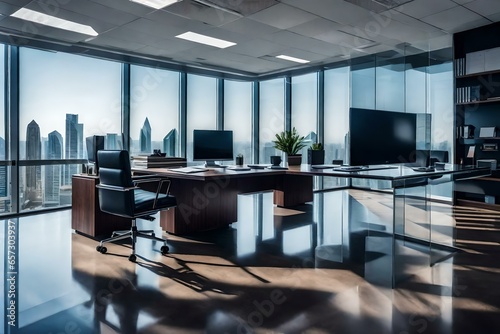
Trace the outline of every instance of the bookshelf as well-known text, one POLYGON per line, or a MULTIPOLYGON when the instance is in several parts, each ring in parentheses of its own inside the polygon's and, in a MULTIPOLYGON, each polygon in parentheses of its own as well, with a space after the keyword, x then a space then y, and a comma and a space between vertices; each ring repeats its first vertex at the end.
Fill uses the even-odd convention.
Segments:
MULTIPOLYGON (((455 100, 456 139, 455 146, 455 164, 476 164, 478 160, 496 160, 500 165, 500 152, 498 148, 500 144, 500 38, 500 23, 494 23, 486 26, 454 34, 453 39, 454 46, 455 100), (481 129, 492 128, 497 129, 493 136, 480 136, 481 129)), ((469 200, 494 204, 500 204, 500 176, 500 171, 495 169, 490 177, 477 180, 458 182, 455 187, 455 199, 460 200, 469 200)))

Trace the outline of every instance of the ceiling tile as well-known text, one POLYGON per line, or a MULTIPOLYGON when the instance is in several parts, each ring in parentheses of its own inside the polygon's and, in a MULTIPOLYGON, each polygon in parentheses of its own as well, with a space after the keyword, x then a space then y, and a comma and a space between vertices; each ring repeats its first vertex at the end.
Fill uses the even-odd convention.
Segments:
POLYGON ((335 22, 343 24, 350 24, 354 25, 355 23, 369 14, 369 11, 359 6, 354 5, 343 0, 310 0, 306 1, 302 0, 282 0, 282 2, 292 6, 317 15, 335 22))
POLYGON ((479 21, 485 21, 484 25, 488 23, 488 21, 479 15, 461 6, 457 6, 455 7, 423 18, 422 21, 426 22, 442 29, 448 32, 453 32, 457 29, 463 27, 468 23, 479 21))
POLYGON ((489 15, 486 17, 493 22, 499 22, 500 20, 500 13, 495 13, 497 14, 489 15))
MULTIPOLYGON (((59 18, 91 26, 94 30, 100 33, 116 27, 116 25, 84 15, 70 11, 60 8, 59 8, 53 12, 47 12, 51 15, 53 15, 59 18)), ((45 13, 43 2, 33 1, 29 5, 24 7, 32 10, 41 12, 45 13)))
POLYGON ((0 14, 6 16, 8 16, 17 11, 17 10, 21 8, 20 6, 12 5, 14 4, 9 4, 4 2, 0 2, 0 14))
POLYGON ((477 0, 463 5, 467 8, 481 15, 486 16, 490 16, 495 14, 500 13, 500 1, 496 0, 477 0))
POLYGON ((276 52, 286 49, 287 47, 282 45, 265 40, 259 39, 238 44, 230 48, 232 53, 233 52, 255 57, 259 57, 276 52))
POLYGON ((278 44, 284 45, 290 47, 294 47, 320 54, 331 56, 335 55, 340 53, 341 47, 326 42, 321 40, 307 37, 284 30, 265 37, 265 39, 278 44))
POLYGON ((408 15, 418 19, 444 11, 457 6, 457 4, 450 0, 414 0, 414 1, 395 8, 394 9, 408 15))
POLYGON ((249 16, 250 19, 282 29, 287 29, 297 25, 299 25, 309 21, 314 20, 317 16, 287 5, 283 4, 278 4, 249 16))
POLYGON ((6 27, 7 31, 12 30, 13 34, 32 38, 43 39, 51 39, 64 42, 77 43, 89 38, 89 36, 65 30, 54 28, 47 26, 32 23, 12 17, 7 17, 0 21, 0 27, 6 27))
POLYGON ((23 7, 30 3, 33 0, 2 0, 2 2, 8 4, 20 7, 23 7))
POLYGON ((141 43, 134 42, 129 40, 125 40, 112 38, 105 36, 98 36, 98 37, 91 40, 86 44, 95 45, 109 47, 117 49, 127 49, 133 51, 145 47, 145 45, 141 43))
POLYGON ((177 27, 169 26, 162 24, 158 22, 149 20, 147 19, 141 18, 126 25, 125 27, 134 30, 147 34, 161 38, 166 38, 173 37, 177 35, 186 31, 185 29, 177 27))
POLYGON ((240 16, 213 8, 193 1, 182 1, 174 4, 165 8, 161 11, 166 11, 183 17, 202 22, 209 24, 213 26, 220 26, 238 19, 242 16, 240 16))
MULTIPOLYGON (((90 0, 90 1, 112 8, 132 14, 138 16, 143 16, 156 10, 152 8, 147 6, 146 6, 127 0, 115 1, 117 0, 90 0)), ((79 2, 83 0, 79 0, 79 2)))
POLYGON ((174 14, 164 11, 155 11, 145 16, 144 18, 158 23, 164 33, 169 36, 174 36, 178 34, 183 32, 190 31, 201 33, 206 30, 213 28, 213 26, 196 20, 191 20, 187 18, 174 14), (170 31, 171 28, 173 32, 170 31))
POLYGON ((461 5, 475 1, 476 0, 451 0, 454 1, 456 3, 461 5))
POLYGON ((269 25, 259 22, 245 18, 241 18, 230 23, 223 25, 221 28, 241 34, 247 36, 251 37, 252 39, 259 38, 265 35, 273 33, 279 30, 279 28, 273 27, 269 25))
POLYGON ((329 32, 334 31, 342 27, 344 25, 322 18, 318 18, 313 20, 291 28, 288 30, 304 36, 313 37, 324 34, 329 32))
MULTIPOLYGON (((64 1, 59 4, 60 8, 77 13, 100 20, 105 21, 118 26, 132 21, 138 18, 140 16, 135 15, 119 10, 103 5, 90 1, 64 1)), ((45 3, 48 1, 43 1, 40 3, 45 3)))
POLYGON ((129 40, 133 42, 141 43, 145 45, 155 45, 159 43, 162 39, 162 38, 153 35, 128 28, 129 27, 122 26, 100 35, 100 36, 104 36, 108 38, 112 38, 122 40, 129 40))

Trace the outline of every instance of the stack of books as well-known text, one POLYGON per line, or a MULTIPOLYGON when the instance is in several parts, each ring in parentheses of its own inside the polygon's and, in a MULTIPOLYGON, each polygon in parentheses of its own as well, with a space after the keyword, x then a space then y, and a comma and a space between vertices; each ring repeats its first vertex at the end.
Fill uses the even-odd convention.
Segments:
POLYGON ((165 168, 182 167, 186 167, 187 163, 186 158, 178 157, 165 157, 157 156, 141 155, 136 156, 132 156, 133 166, 140 168, 165 168))

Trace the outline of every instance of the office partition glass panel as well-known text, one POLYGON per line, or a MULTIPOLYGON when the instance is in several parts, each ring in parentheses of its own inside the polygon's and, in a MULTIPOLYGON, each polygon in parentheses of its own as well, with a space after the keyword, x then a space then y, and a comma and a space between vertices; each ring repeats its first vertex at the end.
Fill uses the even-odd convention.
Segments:
POLYGON ((153 149, 159 149, 167 154, 167 156, 178 156, 179 134, 178 128, 179 118, 179 107, 180 73, 176 72, 147 67, 131 65, 130 70, 130 135, 131 139, 130 150, 131 154, 148 154, 152 153, 153 149))
MULTIPOLYGON (((9 126, 6 121, 7 120, 5 106, 5 80, 0 80, 0 214, 4 213, 8 213, 11 211, 10 206, 11 200, 10 177, 10 168, 7 164, 9 157, 8 150, 9 138, 7 138, 7 130, 9 126)), ((5 78, 5 54, 4 56, 5 49, 5 45, 0 45, 0 77, 5 78)))
POLYGON ((349 130, 349 116, 350 72, 349 66, 328 70, 324 72, 324 129, 325 163, 332 163, 332 160, 339 160, 346 161, 346 147, 347 137, 349 130))
MULTIPOLYGON (((453 91, 454 84, 453 81, 453 65, 452 61, 441 64, 435 65, 429 67, 429 88, 428 92, 429 98, 429 111, 432 117, 431 128, 431 150, 441 150, 448 151, 450 163, 454 161, 453 151, 454 139, 454 114, 453 91)), ((433 189, 433 195, 452 199, 453 194, 452 187, 452 183, 447 183, 433 189)))
POLYGON ((406 108, 406 112, 413 113, 426 113, 427 111, 427 66, 423 67, 417 68, 408 68, 405 73, 406 78, 405 83, 405 92, 406 108))
POLYGON ((37 209, 49 206, 66 205, 65 192, 67 188, 71 189, 71 176, 80 171, 80 164, 62 165, 60 169, 44 167, 44 160, 77 159, 86 159, 87 155, 84 138, 91 135, 121 135, 121 63, 56 52, 48 52, 20 47, 19 72, 19 116, 20 120, 19 141, 20 165, 26 167, 20 168, 19 181, 21 210, 37 209), (59 192, 59 200, 46 197, 44 186, 48 184, 59 192), (58 175, 52 175, 50 171, 58 175))
POLYGON ((376 98, 375 91, 376 83, 376 67, 375 56, 371 56, 355 62, 351 66, 351 107, 357 108, 374 109, 376 105, 376 98))
POLYGON ((242 154, 244 158, 244 164, 253 163, 252 156, 252 82, 242 82, 225 80, 224 85, 224 130, 233 130, 233 137, 234 155, 242 154))
POLYGON ((260 82, 259 99, 260 104, 259 125, 259 163, 270 163, 270 156, 275 155, 280 155, 283 153, 275 149, 272 141, 275 139, 275 135, 283 131, 285 126, 284 121, 284 95, 285 91, 283 78, 279 78, 260 82))
POLYGON ((404 57, 388 60, 377 56, 376 81, 376 109, 381 110, 404 112, 405 110, 405 68, 404 57))
POLYGON ((187 157, 188 161, 192 161, 193 157, 193 130, 197 129, 212 130, 216 129, 217 123, 217 80, 214 78, 203 76, 188 74, 187 77, 187 157))
POLYGON ((317 78, 317 73, 312 73, 294 77, 291 78, 291 97, 292 101, 291 106, 291 121, 292 127, 295 127, 300 135, 305 137, 305 141, 306 147, 303 148, 302 153, 302 163, 307 163, 307 151, 311 144, 317 142, 317 122, 318 100, 317 95, 318 91, 317 78))

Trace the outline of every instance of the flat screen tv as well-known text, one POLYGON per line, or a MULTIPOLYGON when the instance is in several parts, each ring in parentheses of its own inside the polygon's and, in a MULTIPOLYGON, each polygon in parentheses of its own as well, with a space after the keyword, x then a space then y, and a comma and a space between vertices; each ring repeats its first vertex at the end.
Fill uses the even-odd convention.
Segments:
POLYGON ((193 161, 206 161, 206 167, 214 166, 218 166, 214 161, 229 161, 234 159, 233 152, 233 132, 228 130, 193 130, 193 161))
POLYGON ((350 165, 355 166, 372 165, 392 163, 404 163, 415 162, 416 142, 416 114, 375 110, 355 108, 350 108, 350 165))

